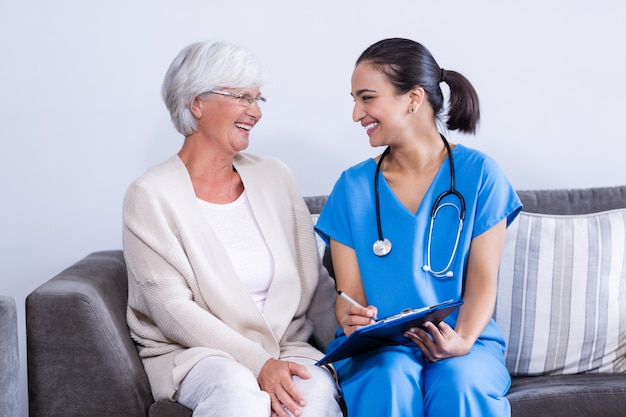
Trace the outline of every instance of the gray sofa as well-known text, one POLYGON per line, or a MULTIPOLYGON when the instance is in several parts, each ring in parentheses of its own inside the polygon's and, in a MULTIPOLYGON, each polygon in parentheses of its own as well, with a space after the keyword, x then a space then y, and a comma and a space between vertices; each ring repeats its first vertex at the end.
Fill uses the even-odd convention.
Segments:
MULTIPOLYGON (((26 300, 28 384, 30 417, 110 416, 115 417, 191 417, 191 412, 178 404, 166 401, 154 402, 146 376, 127 328, 125 318, 127 290, 125 262, 121 250, 94 252, 68 268, 33 291, 26 300)), ((526 377, 516 373, 508 396, 514 417, 597 416, 626 416, 626 374, 622 372, 585 373, 573 375, 533 375, 531 371, 526 377)), ((572 190, 519 191, 525 212, 574 215, 626 208, 626 186, 572 190)), ((325 196, 305 198, 312 214, 318 213, 325 201, 325 196)), ((332 274, 332 266, 326 254, 324 263, 332 274)), ((498 300, 501 311, 508 300, 498 300)), ((622 320, 620 327, 626 327, 622 320)))
POLYGON ((21 416, 22 406, 20 395, 18 340, 17 314, 15 301, 12 297, 6 296, 0 296, 0 402, 0 416, 13 417, 21 416))

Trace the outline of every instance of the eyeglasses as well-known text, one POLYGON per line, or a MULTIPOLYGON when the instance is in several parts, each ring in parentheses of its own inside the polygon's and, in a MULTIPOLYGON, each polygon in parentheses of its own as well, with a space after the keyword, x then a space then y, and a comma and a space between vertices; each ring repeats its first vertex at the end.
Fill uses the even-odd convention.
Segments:
POLYGON ((250 107, 256 100, 257 106, 261 107, 262 103, 264 103, 268 100, 264 97, 259 95, 260 96, 255 97, 249 94, 238 94, 233 92, 218 90, 209 90, 206 94, 216 94, 231 97, 238 99, 239 104, 245 107, 250 107))

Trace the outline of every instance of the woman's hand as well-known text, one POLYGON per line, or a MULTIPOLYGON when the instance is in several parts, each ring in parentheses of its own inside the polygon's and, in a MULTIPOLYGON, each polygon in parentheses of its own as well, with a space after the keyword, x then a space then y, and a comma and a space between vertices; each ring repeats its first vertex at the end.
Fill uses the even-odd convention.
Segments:
POLYGON ((273 359, 269 359, 262 368, 257 379, 261 389, 270 395, 271 402, 272 416, 285 417, 290 417, 286 410, 287 409, 295 416, 300 416, 302 413, 302 407, 306 406, 306 400, 292 379, 294 375, 304 379, 311 378, 305 366, 292 362, 273 359))
POLYGON ((377 308, 374 306, 363 307, 346 303, 346 307, 344 310, 344 314, 339 318, 339 323, 343 331, 348 336, 358 328, 373 323, 374 319, 377 315, 377 308))
POLYGON ((467 354, 470 350, 473 344, 473 340, 467 340, 462 337, 446 323, 442 321, 437 326, 430 322, 425 322, 424 325, 428 331, 418 328, 412 328, 406 331, 404 335, 413 341, 418 347, 426 359, 433 362, 452 357, 461 356, 467 354))

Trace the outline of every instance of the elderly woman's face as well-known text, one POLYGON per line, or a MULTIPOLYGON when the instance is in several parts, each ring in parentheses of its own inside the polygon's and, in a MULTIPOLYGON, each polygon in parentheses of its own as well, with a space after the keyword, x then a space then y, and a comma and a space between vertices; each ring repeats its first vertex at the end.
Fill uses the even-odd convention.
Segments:
POLYGON ((192 111, 198 120, 198 133, 206 137, 213 143, 236 153, 246 149, 249 144, 249 135, 251 130, 261 118, 262 114, 259 104, 263 100, 259 88, 239 89, 219 88, 198 97, 192 106, 192 111))

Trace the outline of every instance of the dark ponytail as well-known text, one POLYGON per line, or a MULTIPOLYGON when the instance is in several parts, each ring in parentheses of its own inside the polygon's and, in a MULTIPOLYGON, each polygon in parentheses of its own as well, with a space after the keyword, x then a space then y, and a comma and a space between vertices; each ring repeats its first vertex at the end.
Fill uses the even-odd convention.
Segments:
POLYGON ((446 125, 449 130, 458 130, 464 133, 475 133, 480 117, 479 101, 477 93, 470 82, 461 74, 455 71, 449 71, 442 69, 442 81, 447 83, 450 89, 449 107, 446 125))
POLYGON ((417 86, 422 87, 426 93, 427 98, 437 118, 445 118, 447 129, 452 130, 458 130, 464 133, 475 133, 480 117, 480 113, 478 95, 469 81, 458 72, 445 70, 439 66, 427 48, 413 40, 398 38, 392 38, 379 41, 366 49, 356 61, 356 65, 363 62, 370 63, 387 76, 398 94, 405 94, 417 86), (450 89, 450 99, 447 117, 443 115, 444 105, 444 98, 440 85, 441 81, 447 83, 450 89))

